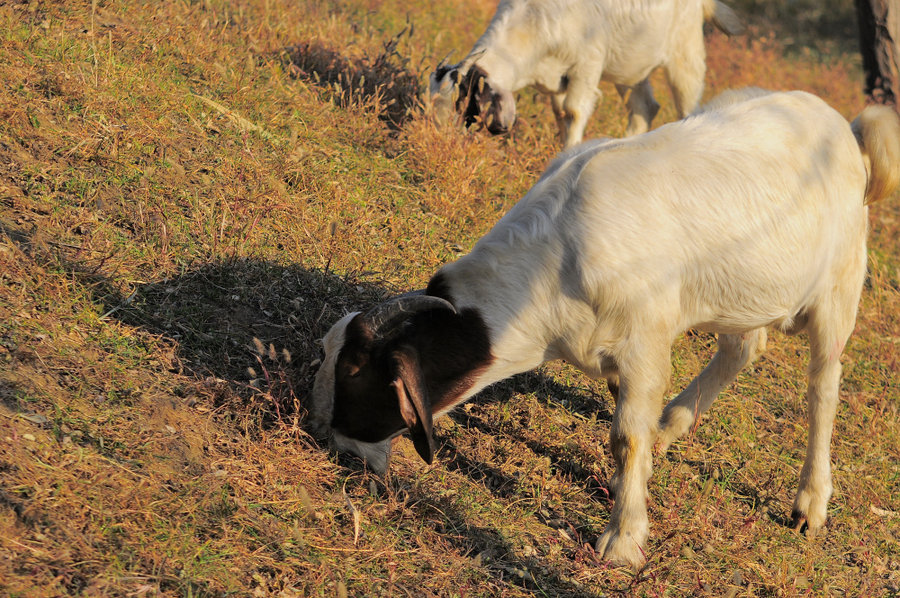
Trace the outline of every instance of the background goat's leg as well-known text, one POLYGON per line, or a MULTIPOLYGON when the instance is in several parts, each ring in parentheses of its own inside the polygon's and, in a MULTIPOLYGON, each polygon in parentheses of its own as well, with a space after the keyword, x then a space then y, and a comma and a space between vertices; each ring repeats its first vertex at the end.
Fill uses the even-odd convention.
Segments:
POLYGON ((649 130, 652 122, 660 107, 654 96, 652 86, 648 78, 631 88, 620 84, 616 86, 619 95, 625 100, 628 111, 628 123, 624 135, 629 136, 643 133, 649 130))
POLYGON ((594 110, 601 93, 598 87, 599 83, 599 75, 571 74, 564 102, 565 148, 573 147, 582 141, 586 125, 594 110))
POLYGON ((705 50, 702 35, 690 44, 675 51, 668 61, 664 68, 666 78, 674 100, 677 114, 679 118, 683 118, 693 112, 699 104, 703 93, 706 68, 705 57, 705 50))

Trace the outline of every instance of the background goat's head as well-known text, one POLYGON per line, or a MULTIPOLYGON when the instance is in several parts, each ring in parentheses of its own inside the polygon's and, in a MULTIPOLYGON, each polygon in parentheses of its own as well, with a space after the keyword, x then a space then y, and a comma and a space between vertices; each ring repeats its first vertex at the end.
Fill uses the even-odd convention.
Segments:
POLYGON ((316 377, 310 409, 310 424, 319 435, 330 435, 337 450, 350 452, 364 459, 372 469, 379 473, 385 472, 389 464, 391 438, 405 430, 409 431, 416 450, 428 464, 433 459, 432 408, 425 387, 416 349, 404 341, 404 335, 416 315, 429 310, 455 310, 450 303, 440 298, 418 294, 402 296, 376 306, 365 313, 358 312, 347 315, 335 324, 324 337, 325 356, 316 377))
POLYGON ((443 60, 429 77, 429 96, 433 117, 441 124, 452 121, 458 113, 463 116, 465 124, 469 126, 480 119, 492 134, 503 134, 510 130, 516 119, 515 99, 512 92, 493 84, 490 77, 481 67, 463 62, 455 65, 447 65, 443 60))

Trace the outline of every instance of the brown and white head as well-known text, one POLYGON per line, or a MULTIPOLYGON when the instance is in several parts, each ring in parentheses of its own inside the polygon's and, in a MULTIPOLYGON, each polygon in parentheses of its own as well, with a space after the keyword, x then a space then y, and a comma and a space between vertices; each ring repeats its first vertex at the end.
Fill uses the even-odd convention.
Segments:
POLYGON ((310 423, 315 433, 329 436, 335 449, 352 453, 364 459, 375 472, 384 474, 389 464, 391 439, 408 429, 417 452, 428 463, 432 462, 434 451, 432 432, 432 409, 423 377, 417 348, 410 340, 410 329, 417 319, 429 317, 428 312, 456 314, 453 305, 443 299, 414 292, 377 305, 365 313, 357 312, 349 314, 337 322, 324 337, 325 355, 315 380, 310 408, 310 423))
POLYGON ((447 64, 447 58, 441 61, 429 78, 429 99, 432 115, 439 124, 451 122, 461 115, 467 127, 480 120, 493 135, 507 133, 512 127, 516 119, 515 99, 512 92, 498 85, 483 68, 476 63, 479 54, 475 54, 460 63, 452 65, 447 64))

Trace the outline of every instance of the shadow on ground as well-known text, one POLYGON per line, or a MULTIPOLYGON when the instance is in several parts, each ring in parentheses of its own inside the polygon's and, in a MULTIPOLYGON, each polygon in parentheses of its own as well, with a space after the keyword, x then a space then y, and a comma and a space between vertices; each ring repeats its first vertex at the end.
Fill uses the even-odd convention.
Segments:
POLYGON ((218 378, 233 383, 239 389, 269 373, 268 367, 277 363, 286 370, 298 395, 306 396, 321 349, 319 341, 332 323, 348 311, 359 309, 384 297, 387 292, 379 285, 354 281, 318 271, 256 259, 241 259, 203 265, 179 276, 141 286, 129 297, 113 296, 103 297, 110 315, 129 325, 137 326, 175 341, 184 367, 196 376, 218 378))
POLYGON ((424 497, 416 499, 416 507, 424 516, 435 515, 441 518, 446 539, 458 552, 491 571, 498 578, 539 595, 550 595, 580 597, 597 596, 576 582, 565 579, 565 574, 548 565, 538 554, 548 547, 537 545, 532 556, 518 555, 516 548, 497 530, 492 527, 474 524, 455 509, 451 502, 435 497, 424 497))
MULTIPOLYGON (((131 297, 105 296, 106 309, 122 322, 174 340, 185 370, 197 376, 217 378, 229 384, 239 394, 249 389, 254 380, 263 378, 261 367, 278 362, 266 375, 285 370, 302 405, 311 388, 321 350, 319 340, 335 320, 350 311, 363 309, 396 291, 377 283, 355 281, 319 271, 258 260, 241 260, 204 265, 177 277, 141 286, 131 297), (281 357, 285 350, 292 355, 289 363, 281 357)), ((447 518, 442 527, 452 532, 447 536, 461 554, 474 557, 480 553, 494 561, 485 564, 498 578, 539 593, 546 587, 573 596, 586 595, 583 589, 564 580, 538 556, 520 557, 496 528, 472 523, 445 504, 433 504, 434 496, 410 496, 418 512, 425 516, 430 508, 443 512, 447 518)), ((576 410, 595 409, 602 412, 601 404, 581 390, 569 388, 535 371, 504 381, 477 400, 484 402, 503 402, 516 393, 535 393, 542 400, 562 408, 561 400, 576 410)), ((446 465, 480 483, 487 476, 498 480, 504 475, 486 464, 467 461, 449 439, 439 439, 451 455, 446 465)), ((527 441, 529 448, 549 457, 557 468, 575 476, 590 474, 562 452, 557 454, 552 446, 527 441)), ((460 412, 452 417, 465 427, 479 429, 484 425, 460 412)), ((346 467, 361 467, 357 459, 341 457, 339 462, 346 467)), ((602 492, 591 486, 591 493, 602 499, 602 492)), ((608 410, 597 417, 609 420, 608 410)))

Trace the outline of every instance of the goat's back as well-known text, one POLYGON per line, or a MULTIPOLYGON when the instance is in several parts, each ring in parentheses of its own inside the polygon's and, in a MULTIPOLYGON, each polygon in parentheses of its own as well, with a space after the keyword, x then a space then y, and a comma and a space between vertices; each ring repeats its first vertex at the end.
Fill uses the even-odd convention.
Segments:
POLYGON ((745 329, 789 319, 822 292, 848 259, 857 264, 866 244, 866 172, 860 149, 847 121, 821 100, 804 92, 766 93, 757 91, 734 95, 695 115, 634 138, 589 142, 560 155, 530 192, 478 243, 471 255, 514 280, 545 277, 548 290, 561 282, 565 294, 594 306, 595 313, 646 296, 663 297, 679 305, 685 326, 705 325, 717 330, 745 329))
MULTIPOLYGON (((702 40, 704 0, 659 0, 652 2, 640 0, 502 0, 487 29, 472 49, 467 60, 476 60, 494 75, 503 70, 503 63, 510 60, 517 63, 522 72, 541 71, 544 60, 549 60, 555 67, 561 64, 568 68, 576 64, 595 64, 604 74, 604 79, 617 83, 631 85, 638 83, 669 56, 673 46, 682 46, 689 35, 702 40), (505 49, 499 66, 497 57, 484 50, 497 47, 505 49)), ((531 81, 506 82, 515 89, 528 85, 531 81)))

